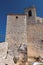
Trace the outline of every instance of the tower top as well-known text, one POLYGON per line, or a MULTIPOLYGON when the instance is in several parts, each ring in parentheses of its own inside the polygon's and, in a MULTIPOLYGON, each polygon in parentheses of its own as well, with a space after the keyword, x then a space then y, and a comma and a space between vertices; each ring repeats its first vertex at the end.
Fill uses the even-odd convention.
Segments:
POLYGON ((36 9, 36 7, 34 6, 30 7, 28 7, 23 10, 27 11, 31 9, 36 9))

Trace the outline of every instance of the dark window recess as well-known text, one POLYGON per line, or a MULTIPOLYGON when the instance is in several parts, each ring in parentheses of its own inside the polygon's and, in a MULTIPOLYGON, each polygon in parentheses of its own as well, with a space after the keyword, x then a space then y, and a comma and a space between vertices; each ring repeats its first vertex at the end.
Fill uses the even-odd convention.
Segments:
POLYGON ((9 64, 4 64, 7 65, 9 64))
POLYGON ((28 15, 30 18, 32 16, 32 12, 33 11, 29 10, 28 15))
POLYGON ((16 16, 16 19, 18 19, 18 16, 16 16))

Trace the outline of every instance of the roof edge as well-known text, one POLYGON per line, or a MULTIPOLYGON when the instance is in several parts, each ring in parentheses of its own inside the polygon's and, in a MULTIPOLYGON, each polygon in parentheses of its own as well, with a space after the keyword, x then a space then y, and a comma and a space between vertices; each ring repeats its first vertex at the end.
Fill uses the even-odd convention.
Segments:
POLYGON ((27 15, 25 14, 6 14, 9 15, 14 15, 12 16, 16 15, 14 16, 21 15, 27 15))

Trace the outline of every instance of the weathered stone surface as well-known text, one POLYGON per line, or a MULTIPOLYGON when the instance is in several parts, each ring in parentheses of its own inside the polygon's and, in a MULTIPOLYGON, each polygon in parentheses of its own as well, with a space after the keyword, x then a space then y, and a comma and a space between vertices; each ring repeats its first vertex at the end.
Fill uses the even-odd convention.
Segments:
POLYGON ((27 42, 28 42, 28 55, 31 55, 31 56, 42 56, 43 57, 43 42, 41 40, 43 40, 43 25, 42 24, 31 24, 27 26, 27 42), (31 50, 29 51, 29 50, 31 50), (30 52, 30 51, 32 51, 30 52), (32 53, 31 53, 32 52, 32 53))
POLYGON ((7 54, 8 48, 8 43, 7 42, 4 42, 0 43, 0 58, 5 58, 7 54))
POLYGON ((14 63, 13 59, 9 54, 6 59, 4 58, 0 58, 0 65, 7 65, 5 64, 10 65, 14 65, 14 63))
POLYGON ((12 65, 14 65, 13 57, 8 54, 7 58, 5 59, 4 60, 5 64, 12 65))
POLYGON ((0 58, 0 65, 5 65, 4 59, 0 58))

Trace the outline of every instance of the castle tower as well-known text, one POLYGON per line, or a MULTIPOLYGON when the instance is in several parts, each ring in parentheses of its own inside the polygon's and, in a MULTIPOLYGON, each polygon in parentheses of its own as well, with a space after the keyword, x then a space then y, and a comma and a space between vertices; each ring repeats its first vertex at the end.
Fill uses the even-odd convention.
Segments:
POLYGON ((19 48, 17 47, 21 44, 27 44, 26 41, 27 43, 26 34, 26 15, 24 14, 9 14, 8 16, 7 14, 7 19, 6 32, 6 37, 5 41, 8 42, 9 49, 13 51, 14 51, 14 53, 17 51, 13 49, 19 48))
POLYGON ((29 7, 31 8, 26 8, 25 11, 26 16, 27 14, 27 18, 26 21, 27 19, 27 24, 32 23, 36 23, 36 8, 34 7, 29 7))

